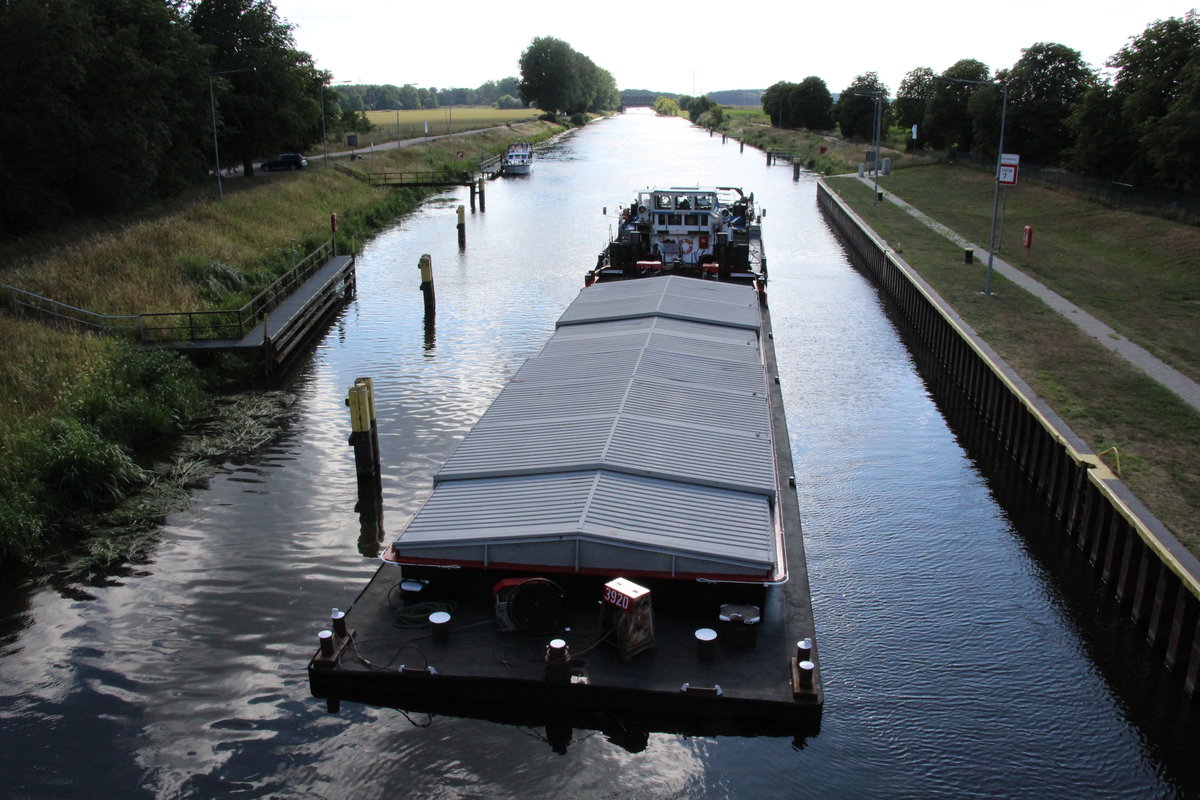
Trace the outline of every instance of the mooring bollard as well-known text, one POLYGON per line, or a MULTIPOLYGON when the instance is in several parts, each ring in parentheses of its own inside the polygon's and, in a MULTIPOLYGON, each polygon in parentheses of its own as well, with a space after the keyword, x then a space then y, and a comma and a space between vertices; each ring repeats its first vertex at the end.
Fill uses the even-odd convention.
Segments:
POLYGON ((457 215, 458 221, 457 226, 459 247, 464 248, 466 243, 465 224, 465 207, 459 204, 457 211, 457 215))
MULTIPOLYGON (((424 307, 427 318, 435 312, 436 305, 431 255, 425 254, 419 260, 419 267, 421 278, 420 288, 424 297, 424 307)), ((462 226, 460 222, 460 245, 463 237, 462 226)))
POLYGON ((974 256, 974 250, 971 248, 964 248, 964 264, 972 264, 974 256))
POLYGON ((544 658, 544 680, 549 683, 562 684, 569 684, 571 676, 571 655, 566 641, 560 638, 554 638, 548 644, 544 658))
POLYGON ((445 611, 435 611, 428 616, 428 620, 431 630, 432 641, 439 643, 444 643, 449 640, 450 624, 452 618, 451 614, 445 611))
POLYGON ((469 186, 470 204, 470 209, 473 214, 476 210, 476 195, 477 187, 475 183, 471 182, 469 186))
POLYGON ((696 654, 699 660, 711 660, 714 655, 715 645, 718 635, 716 631, 710 628, 701 628, 694 631, 694 636, 696 647, 696 654))

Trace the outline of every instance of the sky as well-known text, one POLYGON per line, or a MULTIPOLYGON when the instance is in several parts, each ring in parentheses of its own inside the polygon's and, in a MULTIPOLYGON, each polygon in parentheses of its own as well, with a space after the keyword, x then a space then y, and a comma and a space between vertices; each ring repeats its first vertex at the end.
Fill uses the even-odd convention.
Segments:
POLYGON ((831 92, 840 92, 858 75, 874 70, 893 94, 908 71, 925 66, 939 73, 963 57, 979 60, 994 70, 1013 66, 1023 49, 1039 42, 1056 42, 1078 50, 1090 65, 1097 69, 1155 20, 1183 16, 1193 5, 1162 0, 1017 0, 972 6, 959 0, 926 0, 909 4, 863 0, 844 7, 836 2, 783 3, 692 0, 593 3, 581 0, 544 4, 457 0, 453 2, 402 2, 398 0, 273 0, 280 17, 294 26, 295 43, 337 82, 473 88, 485 82, 519 74, 519 56, 536 36, 551 36, 562 40, 613 75, 619 89, 638 89, 694 95, 729 89, 763 89, 780 80, 798 82, 811 75, 822 78, 831 92))

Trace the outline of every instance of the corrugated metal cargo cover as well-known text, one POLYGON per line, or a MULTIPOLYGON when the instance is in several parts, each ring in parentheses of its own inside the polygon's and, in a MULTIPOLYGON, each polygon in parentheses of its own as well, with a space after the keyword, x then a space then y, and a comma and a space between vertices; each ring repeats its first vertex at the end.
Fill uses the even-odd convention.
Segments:
POLYGON ((753 288, 672 276, 601 284, 585 289, 561 317, 556 332, 539 354, 525 363, 435 477, 434 493, 393 544, 402 561, 472 565, 525 565, 572 571, 622 570, 661 574, 772 579, 778 567, 774 510, 776 475, 765 375, 760 348, 758 298, 753 288))

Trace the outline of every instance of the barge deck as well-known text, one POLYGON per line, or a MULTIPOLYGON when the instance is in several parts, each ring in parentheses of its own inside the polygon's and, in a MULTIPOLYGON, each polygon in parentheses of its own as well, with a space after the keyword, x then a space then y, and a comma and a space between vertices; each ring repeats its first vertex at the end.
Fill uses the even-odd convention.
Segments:
POLYGON ((789 440, 777 376, 769 313, 752 287, 670 275, 587 287, 559 320, 554 337, 517 374, 435 477, 434 492, 383 555, 384 563, 347 613, 336 615, 308 669, 312 693, 336 708, 340 700, 517 723, 597 729, 610 733, 664 731, 699 734, 810 736, 818 730, 823 696, 789 440))

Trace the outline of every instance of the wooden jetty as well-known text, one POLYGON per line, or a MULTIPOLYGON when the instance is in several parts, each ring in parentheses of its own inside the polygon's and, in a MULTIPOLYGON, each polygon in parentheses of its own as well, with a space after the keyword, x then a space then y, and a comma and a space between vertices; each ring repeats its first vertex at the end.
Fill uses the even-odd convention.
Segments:
POLYGON ((336 610, 308 668, 311 691, 336 711, 341 700, 551 728, 601 730, 614 736, 663 731, 697 734, 812 736, 819 730, 823 694, 790 449, 769 319, 753 287, 672 276, 598 284, 584 289, 539 355, 529 359, 438 474, 433 493, 384 554, 384 563, 347 612, 336 610))
POLYGON ((4 287, 5 305, 13 314, 30 316, 57 324, 63 324, 101 334, 131 338, 143 347, 171 349, 193 353, 230 351, 257 355, 268 372, 284 363, 337 305, 352 293, 355 285, 355 260, 353 255, 337 255, 334 239, 329 239, 311 253, 296 262, 295 266, 239 309, 147 313, 128 315, 103 315, 74 307, 9 286, 4 287))

